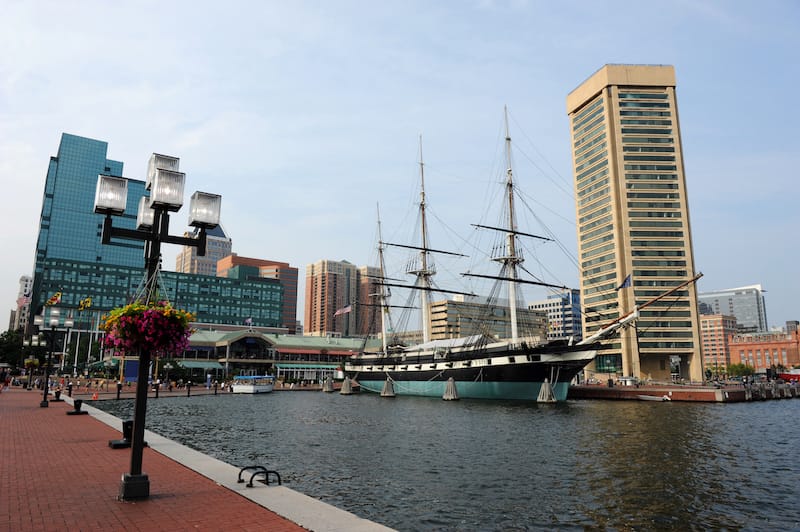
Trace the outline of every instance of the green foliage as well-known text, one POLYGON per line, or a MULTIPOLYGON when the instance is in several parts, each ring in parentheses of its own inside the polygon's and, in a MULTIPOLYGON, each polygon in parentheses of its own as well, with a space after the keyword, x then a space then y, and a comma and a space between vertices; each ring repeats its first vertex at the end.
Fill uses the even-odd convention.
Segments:
POLYGON ((737 364, 732 364, 728 366, 728 373, 733 376, 748 376, 754 374, 754 367, 744 364, 739 363, 737 364))
POLYGON ((22 338, 19 332, 14 330, 8 330, 0 334, 0 362, 11 364, 13 366, 17 366, 21 360, 22 338))

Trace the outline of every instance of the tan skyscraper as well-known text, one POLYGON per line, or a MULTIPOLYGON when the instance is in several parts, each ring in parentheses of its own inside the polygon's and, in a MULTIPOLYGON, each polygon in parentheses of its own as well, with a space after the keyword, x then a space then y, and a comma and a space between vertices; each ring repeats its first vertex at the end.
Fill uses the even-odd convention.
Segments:
MULTIPOLYGON (((614 319, 692 278, 695 272, 675 86, 675 75, 673 66, 605 65, 567 96, 567 111, 570 118, 576 198, 581 295, 584 306, 584 337, 588 337, 614 319)), ((630 327, 605 342, 607 349, 600 352, 594 364, 587 369, 601 374, 665 380, 670 378, 671 357, 680 357, 680 378, 702 381, 702 362, 698 323, 696 286, 691 284, 643 309, 636 327, 630 327)))
POLYGON ((329 334, 348 336, 356 334, 356 317, 358 297, 358 267, 346 261, 321 260, 306 266, 306 287, 304 315, 304 334, 312 336, 323 336, 329 334))

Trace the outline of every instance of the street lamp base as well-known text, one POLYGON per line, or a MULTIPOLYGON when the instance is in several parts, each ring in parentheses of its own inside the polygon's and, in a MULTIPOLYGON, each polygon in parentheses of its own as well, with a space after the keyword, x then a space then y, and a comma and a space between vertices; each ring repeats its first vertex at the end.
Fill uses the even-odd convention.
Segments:
POLYGON ((43 408, 45 408, 49 406, 49 402, 46 400, 42 400, 39 406, 43 408))
POLYGON ((119 500, 128 500, 145 499, 149 497, 149 490, 150 484, 147 474, 142 473, 138 475, 123 474, 119 490, 119 500))

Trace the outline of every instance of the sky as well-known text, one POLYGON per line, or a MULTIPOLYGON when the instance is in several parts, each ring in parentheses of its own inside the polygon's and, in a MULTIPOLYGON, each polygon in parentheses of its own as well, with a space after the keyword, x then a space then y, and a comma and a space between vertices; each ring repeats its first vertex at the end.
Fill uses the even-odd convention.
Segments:
MULTIPOLYGON (((701 292, 757 284, 764 286, 770 326, 800 318, 797 184, 800 161, 796 131, 800 116, 796 90, 800 85, 800 3, 795 1, 673 0, 668 2, 491 0, 433 1, 260 1, 82 2, 5 0, 0 25, 0 210, 5 218, 0 266, 0 305, 13 309, 21 275, 31 275, 47 165, 64 132, 109 142, 108 158, 124 162, 124 176, 143 180, 148 158, 153 151, 180 157, 188 197, 194 189, 222 194, 222 224, 240 255, 288 262, 300 269, 299 316, 302 320, 305 266, 323 258, 374 266, 378 207, 385 240, 409 238, 419 191, 420 136, 425 166, 426 199, 429 206, 432 247, 443 249, 467 239, 498 182, 495 170, 502 165, 503 109, 507 105, 517 184, 528 193, 526 202, 567 251, 548 263, 553 282, 577 287, 575 218, 566 95, 606 63, 674 65, 696 268, 705 275, 697 284, 701 292)), ((180 232, 188 207, 173 216, 172 231, 180 232)), ((164 268, 172 270, 177 249, 165 249, 164 268)))

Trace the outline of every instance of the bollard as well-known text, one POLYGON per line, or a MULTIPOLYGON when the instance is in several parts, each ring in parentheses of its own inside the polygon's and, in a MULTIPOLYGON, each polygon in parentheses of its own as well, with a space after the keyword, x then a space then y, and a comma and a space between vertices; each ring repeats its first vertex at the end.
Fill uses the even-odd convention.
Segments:
POLYGON ((187 382, 186 386, 187 390, 187 397, 190 397, 191 388, 192 384, 191 382, 187 382))
POLYGON ((123 438, 118 440, 109 440, 108 444, 112 449, 116 449, 127 448, 131 447, 133 427, 133 420, 126 420, 122 422, 122 428, 123 438))
POLYGON ((116 399, 119 401, 122 388, 122 384, 121 382, 117 382, 117 390, 116 399))
POLYGON ((61 390, 60 389, 56 389, 54 393, 54 397, 53 402, 62 402, 64 401, 60 398, 61 394, 61 390))
POLYGON ((72 397, 72 394, 73 384, 70 382, 67 387, 68 395, 70 397, 72 397))
POLYGON ((159 398, 159 392, 160 384, 157 383, 155 386, 155 398, 159 398))
POLYGON ((82 411, 81 409, 83 401, 79 399, 75 399, 73 405, 74 409, 73 411, 69 411, 68 410, 67 415, 86 415, 89 413, 86 411, 82 411))
POLYGON ((218 385, 216 381, 214 383, 214 395, 218 395, 217 394, 218 385))

